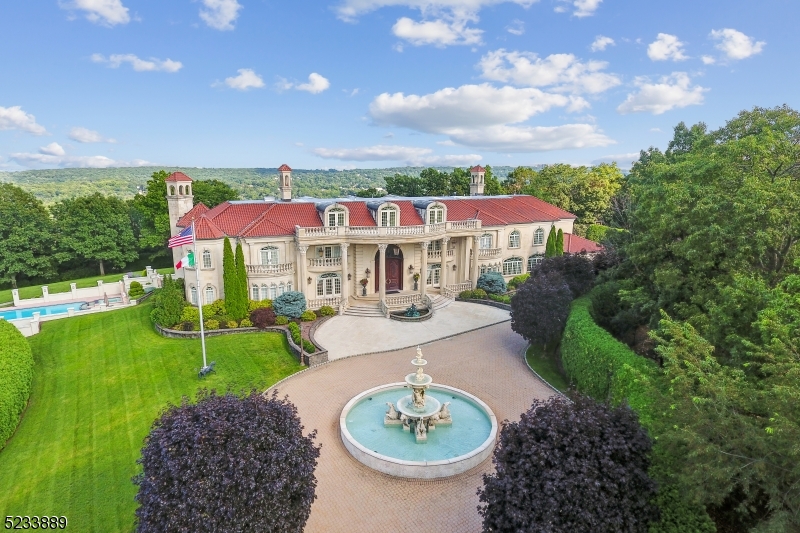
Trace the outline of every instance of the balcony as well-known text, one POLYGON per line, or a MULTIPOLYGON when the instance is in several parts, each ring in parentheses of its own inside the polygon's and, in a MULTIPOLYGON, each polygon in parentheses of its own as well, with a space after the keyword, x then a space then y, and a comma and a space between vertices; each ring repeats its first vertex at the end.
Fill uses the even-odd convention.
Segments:
POLYGON ((365 237, 420 236, 428 236, 432 237, 439 236, 451 231, 475 230, 481 228, 481 220, 468 220, 426 225, 404 226, 390 226, 386 227, 376 226, 347 226, 325 227, 304 227, 296 226, 296 234, 298 238, 339 237, 361 236, 365 237))
MULTIPOLYGON (((442 250, 429 250, 427 255, 429 260, 440 260, 442 255, 442 250)), ((451 249, 446 251, 446 256, 448 260, 454 257, 455 250, 451 249)))
POLYGON ((342 262, 341 257, 333 257, 331 258, 313 258, 309 259, 309 267, 326 267, 341 266, 342 262))
POLYGON ((282 264, 260 265, 246 265, 248 275, 249 274, 256 275, 277 276, 294 273, 294 263, 284 263, 282 264))
POLYGON ((500 257, 502 250, 501 248, 479 248, 478 251, 478 259, 491 259, 500 257))

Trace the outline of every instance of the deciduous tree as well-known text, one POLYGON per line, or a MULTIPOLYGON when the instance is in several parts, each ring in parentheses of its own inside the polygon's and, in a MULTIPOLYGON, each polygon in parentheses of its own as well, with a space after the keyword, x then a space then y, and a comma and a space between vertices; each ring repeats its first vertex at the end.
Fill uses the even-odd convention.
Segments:
POLYGON ((51 220, 43 204, 31 194, 13 185, 0 183, 0 282, 10 282, 15 289, 19 275, 31 277, 54 275, 54 260, 55 244, 52 234, 51 220))
POLYGON ((532 343, 545 346, 556 343, 560 338, 565 326, 573 296, 567 284, 558 272, 549 272, 539 275, 534 274, 518 288, 511 300, 511 324, 512 330, 519 334, 526 340, 532 343))
POLYGON ((197 180, 193 182, 192 190, 195 204, 202 203, 208 207, 212 208, 226 201, 239 200, 239 193, 227 184, 219 180, 212 179, 210 180, 197 180))

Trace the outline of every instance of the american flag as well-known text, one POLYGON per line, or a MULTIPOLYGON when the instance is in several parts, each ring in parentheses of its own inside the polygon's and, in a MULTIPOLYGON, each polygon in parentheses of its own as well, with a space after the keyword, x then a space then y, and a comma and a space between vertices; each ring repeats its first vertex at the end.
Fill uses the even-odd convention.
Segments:
POLYGON ((183 230, 178 234, 170 238, 168 242, 168 247, 173 248, 184 245, 191 244, 194 242, 192 230, 191 225, 183 230))

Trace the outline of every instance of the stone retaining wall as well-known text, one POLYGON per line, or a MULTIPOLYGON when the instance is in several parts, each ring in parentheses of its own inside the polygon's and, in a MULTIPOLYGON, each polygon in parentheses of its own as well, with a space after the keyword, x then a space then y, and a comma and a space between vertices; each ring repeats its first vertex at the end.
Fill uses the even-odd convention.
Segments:
POLYGON ((511 312, 511 305, 486 299, 464 299, 460 298, 456 298, 456 301, 466 302, 470 303, 474 303, 491 306, 497 308, 506 310, 511 312))

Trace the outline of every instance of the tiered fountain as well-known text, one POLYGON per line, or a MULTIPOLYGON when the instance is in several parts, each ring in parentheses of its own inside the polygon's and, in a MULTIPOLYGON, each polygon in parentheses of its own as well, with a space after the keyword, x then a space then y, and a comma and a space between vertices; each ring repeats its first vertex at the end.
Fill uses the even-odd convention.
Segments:
POLYGON ((430 479, 451 476, 473 468, 491 455, 497 433, 496 418, 488 406, 479 399, 463 390, 433 383, 432 377, 424 373, 423 368, 428 362, 423 358, 421 349, 417 347, 417 357, 411 361, 418 369, 407 375, 404 382, 383 385, 363 392, 349 401, 343 410, 340 419, 340 430, 344 445, 356 459, 368 466, 385 473, 401 477, 430 479), (412 393, 401 396, 410 389, 412 393))

